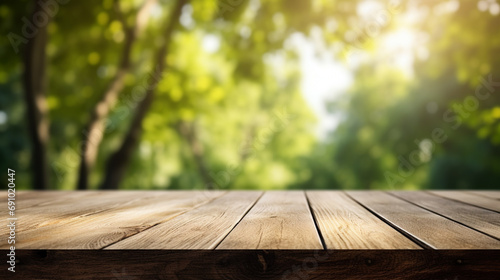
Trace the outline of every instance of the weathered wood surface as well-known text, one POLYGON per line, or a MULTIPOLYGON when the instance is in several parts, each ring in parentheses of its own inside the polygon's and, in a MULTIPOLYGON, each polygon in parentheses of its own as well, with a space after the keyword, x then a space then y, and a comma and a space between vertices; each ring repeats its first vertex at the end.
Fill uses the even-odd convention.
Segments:
POLYGON ((416 244, 369 212, 342 192, 322 191, 309 191, 307 195, 317 221, 319 229, 323 236, 327 249, 422 249, 416 244))
POLYGON ((217 249, 324 249, 314 223, 308 204, 303 191, 279 191, 277 192, 267 192, 235 228, 224 240, 217 249))
POLYGON ((485 197, 494 199, 499 200, 500 200, 500 191, 494 191, 482 190, 480 191, 467 191, 470 193, 485 197))
MULTIPOLYGON (((83 213, 73 218, 50 222, 38 227, 20 232, 16 235, 19 241, 18 248, 29 248, 33 246, 57 249, 99 249, 112 244, 174 218, 190 210, 206 203, 223 194, 223 192, 201 193, 193 193, 182 191, 163 193, 153 193, 139 196, 134 192, 128 193, 128 201, 110 206, 99 205, 99 211, 91 211, 87 213, 83 213)), ((71 211, 75 211, 79 207, 72 207, 71 211)), ((94 200, 101 201, 101 198, 94 198, 94 200)), ((109 198, 102 200, 109 202, 109 198)), ((21 215, 20 219, 24 222, 21 215)))
POLYGON ((133 236, 117 243, 105 249, 214 249, 239 221, 252 206, 262 193, 258 192, 240 191, 242 192, 232 192, 218 198, 205 205, 177 217, 133 236))
POLYGON ((475 195, 476 194, 460 191, 432 191, 431 193, 450 199, 469 204, 487 209, 495 211, 500 212, 500 202, 496 199, 492 198, 496 196, 491 195, 491 197, 486 197, 475 195))
MULTIPOLYGON (((367 191, 349 191, 348 194, 354 199, 372 211, 377 215, 406 235, 425 247, 436 249, 500 249, 500 240, 496 239, 463 225, 408 202, 384 192, 377 191, 373 192, 367 191)), ((447 207, 446 203, 443 207, 447 207)))
POLYGON ((392 194, 433 212, 472 228, 476 230, 494 237, 500 240, 500 219, 498 213, 471 205, 462 203, 455 201, 451 201, 444 198, 423 192, 391 192, 392 194))
MULTIPOLYGON (((500 203, 496 198, 500 192, 494 191, 481 192, 475 191, 392 192, 372 191, 199 191, 131 191, 45 192, 30 191, 19 193, 16 199, 16 249, 149 249, 196 249, 200 250, 251 249, 295 250, 308 249, 475 249, 500 249, 500 203)), ((0 249, 10 248, 6 237, 0 240, 0 249)), ((1 227, 0 232, 4 237, 9 233, 7 227, 1 227)), ((8 216, 4 211, 0 216, 4 221, 8 216)))
MULTIPOLYGON (((500 191, 435 191, 431 192, 329 191, 130 191, 47 192, 28 191, 18 193, 16 200, 16 275, 3 268, 0 272, 0 279, 308 279, 500 279, 500 191)), ((0 244, 4 257, 8 252, 7 238, 2 238, 0 244)), ((5 237, 10 233, 4 226, 0 231, 5 237)), ((5 210, 0 216, 5 221, 8 216, 5 210)))

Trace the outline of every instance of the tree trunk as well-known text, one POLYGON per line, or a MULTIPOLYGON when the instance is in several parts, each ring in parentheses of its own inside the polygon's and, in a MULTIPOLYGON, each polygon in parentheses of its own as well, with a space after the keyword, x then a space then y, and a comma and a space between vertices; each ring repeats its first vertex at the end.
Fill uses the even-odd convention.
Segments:
MULTIPOLYGON (((31 148, 31 162, 33 175, 32 180, 33 189, 40 190, 49 189, 49 173, 47 153, 47 147, 49 139, 49 123, 47 111, 48 111, 45 94, 46 88, 46 81, 45 77, 46 63, 47 27, 48 23, 39 27, 36 35, 27 42, 24 64, 24 76, 25 98, 27 109, 27 120, 32 147, 31 148)), ((33 15, 38 12, 43 12, 41 6, 35 3, 33 15)))
MULTIPOLYGON (((154 94, 160 79, 153 79, 152 83, 147 89, 144 99, 138 104, 129 129, 120 147, 115 153, 111 155, 107 163, 106 168, 105 177, 101 186, 102 189, 117 189, 123 178, 127 167, 131 159, 133 153, 140 139, 142 132, 142 122, 150 107, 154 98, 154 94)), ((168 20, 164 34, 163 43, 158 51, 154 61, 155 69, 153 70, 161 76, 166 67, 166 55, 169 50, 172 35, 178 23, 182 8, 187 2, 187 0, 178 0, 173 9, 168 20)))
POLYGON ((144 15, 156 0, 150 0, 143 5, 137 14, 136 23, 132 28, 127 28, 125 19, 119 5, 119 1, 115 1, 115 8, 120 18, 125 30, 125 41, 121 59, 117 73, 109 86, 93 109, 90 120, 87 124, 83 134, 81 145, 81 149, 79 175, 77 183, 77 188, 83 190, 88 188, 89 180, 89 176, 95 164, 99 147, 105 131, 105 122, 118 97, 124 86, 124 81, 130 67, 130 61, 132 48, 136 38, 137 34, 140 30, 144 22, 144 15))
POLYGON ((193 123, 189 123, 181 121, 176 127, 176 129, 180 135, 180 136, 184 138, 188 145, 189 149, 191 153, 194 158, 197 169, 200 176, 205 185, 205 189, 214 189, 213 185, 214 185, 213 181, 210 176, 208 168, 205 161, 204 156, 203 147, 198 138, 196 131, 196 125, 193 123))

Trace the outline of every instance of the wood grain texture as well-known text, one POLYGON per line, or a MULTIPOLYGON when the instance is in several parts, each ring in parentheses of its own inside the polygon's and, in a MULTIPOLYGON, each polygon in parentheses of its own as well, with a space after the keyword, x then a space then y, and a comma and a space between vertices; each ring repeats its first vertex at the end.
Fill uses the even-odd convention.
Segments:
POLYGON ((470 193, 484 197, 493 199, 500 200, 500 191, 486 190, 482 190, 480 191, 468 191, 466 192, 470 193))
POLYGON ((500 212, 500 204, 498 200, 479 196, 465 192, 461 191, 431 191, 430 193, 444 197, 454 200, 473 205, 500 212))
POLYGON ((270 191, 265 193, 255 206, 251 209, 245 217, 222 242, 216 249, 319 249, 323 249, 323 247, 314 223, 305 195, 304 191, 270 191))
MULTIPOLYGON (((122 191, 118 192, 110 191, 31 191, 27 192, 22 192, 20 196, 16 198, 16 216, 20 221, 15 231, 20 232, 50 225, 61 224, 72 221, 79 217, 90 216, 101 212, 105 212, 119 206, 126 206, 129 204, 145 198, 152 197, 165 192, 161 191, 150 191, 146 192, 134 191, 122 191)), ((6 234, 8 229, 1 227, 0 234, 6 234)), ((5 219, 8 212, 2 212, 0 218, 5 219)))
MULTIPOLYGON (((159 223, 164 222, 193 208, 203 204, 225 193, 223 192, 207 192, 173 191, 171 192, 142 192, 138 193, 130 192, 125 193, 125 197, 129 195, 129 201, 111 207, 104 210, 81 214, 77 216, 59 216, 62 221, 23 231, 17 233, 16 248, 23 249, 99 249, 151 227, 159 223)), ((8 248, 7 240, 0 240, 1 248, 8 248)))
MULTIPOLYGON (((307 197, 303 191, 268 191, 258 200, 262 192, 252 191, 204 191, 23 191, 17 193, 16 200, 16 249, 228 249, 322 249, 322 235, 325 247, 333 249, 418 249, 414 242, 426 248, 449 249, 493 249, 499 247, 500 213, 486 209, 498 206, 498 200, 472 191, 435 192, 416 192, 414 197, 406 193, 356 192, 316 191, 309 192, 307 197)), ((7 236, 9 232, 7 226, 0 228, 0 235, 7 236)), ((7 238, 0 241, 0 248, 8 248, 7 238)), ((8 217, 5 210, 0 215, 4 220, 8 217)))
POLYGON ((326 245, 327 249, 420 249, 422 248, 385 223, 354 201, 344 193, 339 191, 306 191, 308 198, 320 231, 326 245))
POLYGON ((195 209, 168 221, 121 241, 105 249, 214 249, 220 242, 242 218, 260 196, 263 192, 253 191, 233 191, 222 196, 201 207, 195 209))
POLYGON ((500 241, 483 234, 426 210, 383 192, 377 191, 349 191, 348 194, 356 200, 413 238, 419 241, 424 245, 437 249, 500 249, 500 241))
MULTIPOLYGON (((139 250, 27 250, 20 250, 16 253, 21 261, 16 267, 15 279, 119 279, 123 280, 142 279, 236 279, 240 280, 257 279, 303 280, 312 279, 355 279, 360 280, 389 279, 490 280, 500 280, 500 251, 496 250, 340 250, 329 251, 317 250, 139 250)), ((0 272, 0 279, 10 279, 14 274, 3 268, 0 272)))
MULTIPOLYGON (((128 191, 119 192, 119 193, 96 191, 90 191, 86 192, 80 191, 76 192, 38 191, 23 193, 20 197, 16 198, 16 216, 20 221, 15 231, 20 232, 58 223, 63 223, 80 216, 89 215, 107 210, 116 206, 126 204, 138 199, 137 193, 128 191)), ((0 235, 7 233, 7 228, 0 227, 0 235)), ((7 213, 3 212, 1 218, 6 218, 7 213)), ((155 193, 141 194, 151 196, 155 193)))
MULTIPOLYGON (((105 192, 99 191, 16 191, 16 198, 17 206, 16 208, 24 210, 33 207, 41 206, 49 204, 54 202, 65 201, 69 199, 79 198, 83 198, 87 196, 97 195, 105 192)), ((4 215, 6 213, 0 213, 0 215, 4 215)))
POLYGON ((500 239, 500 213, 499 213, 459 202, 451 200, 423 192, 405 191, 390 192, 394 195, 437 213, 475 229, 500 239))

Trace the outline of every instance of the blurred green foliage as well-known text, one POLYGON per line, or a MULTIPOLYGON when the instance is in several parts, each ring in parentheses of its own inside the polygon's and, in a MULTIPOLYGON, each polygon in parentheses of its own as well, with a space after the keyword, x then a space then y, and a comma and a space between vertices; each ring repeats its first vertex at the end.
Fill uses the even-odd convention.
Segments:
MULTIPOLYGON (((153 104, 142 123, 143 133, 120 189, 199 189, 208 187, 224 189, 354 189, 497 188, 500 181, 500 35, 500 18, 494 8, 485 10, 478 1, 367 1, 379 4, 385 18, 379 19, 376 32, 372 32, 363 17, 358 14, 360 1, 297 1, 271 0, 212 1, 194 0, 183 8, 179 26, 173 34, 170 50, 165 59, 169 68, 161 74, 153 104), (322 140, 315 135, 316 117, 303 98, 298 51, 286 43, 291 34, 302 33, 311 38, 313 28, 321 30, 322 39, 336 59, 347 65, 346 54, 369 56, 351 68, 354 80, 349 90, 324 105, 341 120, 338 127, 322 140), (415 51, 412 74, 406 74, 378 53, 385 35, 397 30, 402 19, 414 11, 422 12, 413 27, 415 34, 425 34, 427 55, 419 57, 415 51), (458 8, 443 12, 443 4, 459 3, 458 8), (489 79, 499 82, 488 91, 483 82, 489 79), (481 92, 489 97, 479 100, 475 90, 482 84, 481 92), (348 37, 355 30, 357 38, 348 37)), ((117 71, 126 31, 110 0, 62 3, 48 26, 47 59, 47 100, 50 121, 49 164, 51 168, 51 189, 74 189, 77 178, 82 134, 91 111, 117 71)), ((0 55, 2 62, 0 73, 0 112, 6 120, 0 123, 0 141, 1 167, 15 169, 18 188, 30 189, 35 183, 30 182, 30 149, 22 83, 23 52, 16 54, 7 35, 11 33, 22 34, 23 16, 28 18, 33 8, 33 1, 11 1, 0 5, 0 55)), ((139 85, 144 85, 154 74, 152 60, 159 45, 164 23, 175 1, 159 0, 153 7, 132 51, 132 66, 125 80, 125 85, 110 113, 95 167, 90 176, 90 188, 97 188, 104 175, 106 160, 119 146, 130 123, 141 93, 139 85)), ((120 1, 126 22, 133 23, 142 1, 120 1)), ((6 173, 0 176, 6 182, 6 173)))

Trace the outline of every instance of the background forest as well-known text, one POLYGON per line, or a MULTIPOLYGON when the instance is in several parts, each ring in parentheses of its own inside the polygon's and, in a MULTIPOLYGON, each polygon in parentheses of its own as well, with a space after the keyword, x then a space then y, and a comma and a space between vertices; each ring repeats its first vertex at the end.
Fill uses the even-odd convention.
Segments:
MULTIPOLYGON (((27 189, 439 189, 490 189, 500 187, 500 6, 497 0, 406 1, 358 0, 314 0, 302 1, 268 0, 87 0, 50 0, 22 1, 0 1, 0 140, 1 170, 15 169, 17 187, 27 189)), ((7 183, 7 172, 2 172, 0 179, 7 183)))

